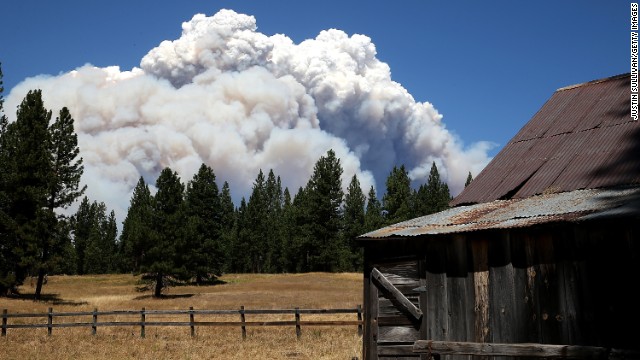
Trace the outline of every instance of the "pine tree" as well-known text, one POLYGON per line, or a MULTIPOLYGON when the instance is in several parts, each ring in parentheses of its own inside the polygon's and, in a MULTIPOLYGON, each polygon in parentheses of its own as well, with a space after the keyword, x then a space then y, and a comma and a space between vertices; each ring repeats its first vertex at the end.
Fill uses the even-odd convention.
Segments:
POLYGON ((3 107, 4 103, 3 91, 2 70, 0 65, 0 167, 4 170, 0 172, 0 295, 6 295, 9 291, 13 291, 23 280, 16 277, 16 270, 20 261, 17 251, 17 235, 14 230, 16 225, 15 221, 11 216, 11 193, 13 190, 9 186, 11 170, 11 159, 9 153, 11 144, 7 135, 8 120, 4 113, 3 107))
MULTIPOLYGON (((48 229, 57 229, 58 216, 54 213, 57 209, 69 207, 80 196, 84 193, 86 186, 80 187, 80 182, 83 171, 82 158, 78 158, 79 152, 77 137, 74 128, 74 121, 67 108, 63 107, 60 111, 58 116, 48 129, 47 143, 49 164, 46 165, 47 175, 47 212, 45 216, 48 229)), ((38 279, 34 296, 37 300, 40 296, 45 274, 55 266, 55 261, 50 261, 62 250, 61 244, 57 241, 60 237, 45 230, 42 234, 39 250, 40 256, 38 267, 38 279)))
POLYGON ((291 222, 289 231, 292 235, 289 246, 290 262, 290 271, 295 272, 304 272, 312 270, 311 256, 315 253, 313 246, 313 228, 315 225, 312 218, 309 191, 308 187, 300 187, 293 199, 290 212, 291 222))
POLYGON ((436 164, 433 162, 428 180, 426 186, 426 214, 436 213, 449 208, 449 203, 451 200, 450 192, 447 184, 441 181, 436 164))
POLYGON ((231 249, 234 237, 234 228, 236 221, 236 214, 234 204, 231 195, 229 184, 225 181, 223 185, 220 197, 221 222, 220 229, 221 233, 220 238, 220 242, 224 258, 223 271, 231 268, 231 249))
POLYGON ((150 237, 152 226, 151 220, 152 216, 152 197, 148 186, 143 177, 140 177, 134 189, 126 217, 123 223, 123 227, 119 242, 120 252, 123 258, 121 270, 127 272, 140 273, 143 259, 146 249, 150 247, 151 241, 150 237))
POLYGON ((75 215, 72 219, 72 224, 73 239, 76 255, 76 267, 75 271, 77 274, 82 275, 86 273, 85 268, 85 257, 92 230, 94 225, 95 216, 92 212, 94 209, 89 201, 88 197, 85 196, 82 200, 75 215))
POLYGON ((109 242, 105 235, 104 231, 107 220, 106 215, 106 207, 103 202, 99 203, 94 201, 91 206, 90 212, 91 216, 90 221, 89 235, 85 252, 84 262, 81 267, 85 273, 92 274, 101 274, 108 273, 111 263, 112 256, 115 251, 115 244, 109 242))
POLYGON ((339 271, 344 265, 346 259, 340 254, 344 254, 344 246, 340 240, 340 233, 342 221, 341 207, 343 196, 341 177, 343 170, 339 160, 333 150, 329 150, 326 155, 321 157, 315 164, 313 173, 307 185, 307 193, 311 228, 309 254, 309 263, 311 271, 339 271))
POLYGON ((242 273, 252 272, 252 260, 250 254, 250 233, 247 207, 247 203, 244 197, 243 197, 235 214, 236 221, 233 231, 233 237, 230 254, 230 261, 231 263, 230 268, 233 272, 242 273))
POLYGON ((177 250, 183 242, 184 236, 183 228, 184 220, 184 208, 183 199, 184 187, 177 173, 166 167, 161 172, 156 182, 157 194, 153 197, 151 222, 152 228, 150 235, 151 241, 145 251, 142 261, 141 270, 146 273, 145 278, 153 280, 154 284, 153 297, 160 297, 163 290, 168 286, 171 279, 182 279, 186 277, 185 269, 179 267, 177 250))
POLYGON ((365 219, 364 231, 368 232, 376 230, 383 226, 385 221, 382 215, 382 206, 380 202, 377 197, 375 190, 372 185, 368 193, 367 200, 365 219))
POLYGON ((469 172, 464 186, 465 188, 473 181, 473 177, 471 173, 471 172, 469 172))
POLYGON ((364 233, 365 223, 365 196, 361 189, 359 181, 356 175, 354 174, 345 195, 343 217, 343 236, 348 247, 349 251, 350 264, 351 270, 361 270, 363 263, 363 255, 362 248, 356 244, 356 237, 364 233))
POLYGON ((117 226, 114 212, 112 210, 108 217, 106 206, 103 202, 97 202, 89 203, 89 199, 85 196, 82 200, 77 212, 72 218, 72 225, 71 230, 74 236, 73 241, 75 246, 76 258, 76 272, 79 274, 97 274, 112 273, 116 271, 119 264, 118 253, 119 253, 116 241, 117 237, 117 226))
POLYGON ((16 122, 9 124, 2 110, 3 101, 0 95, 0 159, 3 169, 0 181, 0 234, 3 245, 0 249, 0 255, 6 265, 0 268, 0 292, 4 292, 22 283, 28 272, 35 272, 39 275, 35 293, 36 300, 40 297, 45 274, 54 268, 65 246, 66 237, 61 236, 63 216, 56 214, 56 209, 65 208, 75 201, 85 189, 79 187, 80 178, 83 172, 82 159, 77 159, 79 152, 71 116, 66 108, 61 109, 59 116, 50 127, 51 112, 45 108, 40 90, 33 90, 28 92, 17 111, 16 122))
POLYGON ((50 157, 48 146, 49 140, 48 125, 51 118, 51 112, 45 109, 42 100, 40 90, 29 92, 18 108, 16 121, 8 125, 6 129, 8 166, 5 167, 8 177, 7 187, 14 190, 10 192, 12 198, 9 212, 9 216, 15 221, 14 229, 17 239, 14 250, 19 256, 19 266, 16 270, 16 274, 19 284, 25 278, 26 272, 34 270, 38 273, 45 268, 40 267, 39 259, 44 242, 52 237, 51 229, 55 227, 50 213, 45 210, 48 204, 47 198, 50 170, 50 157))
POLYGON ((45 274, 54 268, 58 253, 62 251, 65 245, 59 242, 65 237, 60 236, 62 216, 56 214, 56 210, 71 205, 85 190, 78 185, 83 171, 82 158, 78 159, 79 150, 71 116, 66 108, 61 109, 59 117, 50 125, 51 111, 45 109, 40 89, 28 92, 17 111, 16 121, 8 125, 4 119, 0 123, 0 130, 2 138, 3 186, 3 226, 9 230, 5 233, 8 246, 14 254, 11 261, 16 267, 14 271, 16 284, 22 283, 28 271, 37 272, 38 278, 35 294, 37 300, 40 296, 45 274))
POLYGON ((281 247, 279 263, 281 268, 280 270, 284 272, 290 271, 295 271, 295 266, 293 265, 295 262, 293 258, 297 255, 292 248, 297 231, 295 224, 295 210, 292 198, 288 188, 285 188, 283 194, 283 202, 281 220, 281 231, 280 235, 281 241, 281 247))
POLYGON ((185 238, 184 247, 180 253, 183 258, 183 264, 187 272, 195 276, 196 283, 200 285, 206 282, 211 282, 221 275, 224 261, 223 249, 221 241, 222 212, 218 187, 213 169, 203 163, 198 172, 188 184, 185 197, 188 233, 185 238))
POLYGON ((409 177, 404 165, 401 165, 399 168, 395 166, 390 173, 386 181, 386 192, 382 200, 382 204, 387 224, 391 224, 401 222, 409 219, 413 217, 413 213, 411 208, 412 196, 409 177))
POLYGON ((111 273, 116 273, 119 269, 119 265, 122 261, 121 259, 121 255, 119 251, 117 222, 115 212, 114 210, 111 210, 106 220, 102 225, 102 231, 104 242, 103 242, 107 247, 106 249, 110 260, 106 269, 106 272, 111 273))
POLYGON ((249 236, 247 240, 248 256, 250 260, 249 268, 251 273, 260 273, 265 271, 264 265, 265 265, 268 244, 267 237, 269 224, 267 217, 269 204, 268 203, 266 188, 266 180, 261 169, 253 185, 252 193, 247 203, 246 220, 246 225, 249 236))
POLYGON ((272 169, 269 171, 265 185, 265 193, 267 205, 267 211, 264 215, 266 223, 266 233, 263 235, 266 241, 264 272, 276 273, 282 270, 281 258, 282 250, 282 207, 283 198, 282 187, 280 177, 276 177, 272 169))

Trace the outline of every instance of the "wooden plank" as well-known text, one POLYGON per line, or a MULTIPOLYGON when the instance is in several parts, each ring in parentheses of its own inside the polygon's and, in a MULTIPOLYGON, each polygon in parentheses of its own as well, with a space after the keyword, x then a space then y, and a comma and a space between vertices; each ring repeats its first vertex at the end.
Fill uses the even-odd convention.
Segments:
POLYGON ((421 310, 419 309, 410 301, 396 288, 390 283, 382 273, 375 268, 374 267, 371 273, 371 278, 379 285, 398 302, 398 306, 407 313, 413 317, 416 321, 420 321, 423 315, 421 310))
POLYGON ((377 360, 378 358, 377 348, 378 334, 378 318, 379 296, 380 293, 370 277, 371 271, 366 274, 369 276, 368 282, 369 290, 369 311, 370 315, 369 330, 369 336, 367 339, 368 347, 363 350, 365 354, 365 360, 377 360))
POLYGON ((413 348, 414 353, 435 353, 443 355, 465 355, 488 356, 542 357, 547 358, 597 359, 603 359, 607 357, 607 349, 600 347, 581 346, 571 345, 556 345, 525 343, 515 344, 493 343, 454 342, 427 340, 419 340, 414 343, 413 348))
POLYGON ((397 316, 379 316, 377 320, 378 326, 404 326, 402 325, 411 326, 415 326, 416 322, 404 315, 397 316))
POLYGON ((419 330, 412 326, 379 326, 379 334, 378 336, 379 342, 413 342, 420 339, 419 330))
POLYGON ((473 274, 474 292, 474 308, 475 312, 474 333, 474 341, 484 343, 488 338, 490 328, 489 327, 489 277, 488 254, 488 241, 485 239, 471 242, 473 256, 473 262, 475 270, 473 274))
MULTIPOLYGON (((425 259, 424 257, 418 261, 418 272, 420 280, 420 285, 419 300, 418 298, 420 309, 428 309, 428 300, 426 292, 427 292, 426 273, 425 259)), ((428 315, 423 316, 420 326, 419 333, 419 339, 421 340, 428 339, 427 328, 427 319, 428 315)), ((420 360, 430 360, 427 355, 420 355, 420 360)))
POLYGON ((392 283, 397 284, 391 280, 394 279, 399 279, 398 284, 406 282, 413 282, 418 280, 418 263, 415 259, 413 260, 408 260, 392 262, 387 262, 379 264, 378 263, 376 267, 379 271, 387 276, 392 283))
POLYGON ((490 327, 489 341, 496 343, 513 343, 518 342, 513 338, 517 328, 517 320, 515 316, 514 293, 515 292, 513 280, 514 276, 514 271, 511 261, 510 243, 507 237, 502 234, 496 234, 496 238, 491 239, 488 255, 491 267, 489 273, 489 315, 490 327))
POLYGON ((401 344, 393 343, 388 345, 383 343, 378 345, 378 355, 381 357, 398 356, 402 356, 417 357, 420 355, 414 352, 414 345, 410 344, 401 344))
MULTIPOLYGON (((385 297, 379 298, 379 304, 378 309, 379 317, 386 316, 396 316, 401 315, 406 317, 406 312, 401 309, 397 307, 397 301, 387 294, 385 297)), ((411 295, 409 296, 405 295, 406 298, 417 307, 419 306, 419 297, 416 295, 411 295)))
POLYGON ((445 257, 440 255, 446 253, 446 241, 431 241, 427 245, 425 267, 426 265, 427 303, 427 339, 448 340, 449 328, 448 317, 450 312, 447 291, 446 261, 445 257))

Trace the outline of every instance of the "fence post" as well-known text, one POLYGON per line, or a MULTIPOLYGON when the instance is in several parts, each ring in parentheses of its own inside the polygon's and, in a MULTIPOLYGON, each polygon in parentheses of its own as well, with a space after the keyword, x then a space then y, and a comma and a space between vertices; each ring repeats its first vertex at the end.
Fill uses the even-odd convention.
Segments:
POLYGON ((362 313, 362 307, 359 303, 359 305, 357 305, 357 320, 359 321, 358 328, 358 335, 361 336, 363 335, 362 313))
POLYGON ((191 333, 191 337, 194 337, 195 335, 194 315, 194 309, 192 306, 189 308, 190 320, 190 325, 191 333))
POLYGON ((298 307, 296 307, 295 310, 296 331, 297 340, 298 339, 300 339, 301 335, 300 316, 300 312, 298 307))
POLYGON ((246 329, 245 322, 246 324, 245 317, 245 308, 243 304, 240 309, 241 322, 242 336, 243 340, 247 339, 246 338, 246 329))
POLYGON ((2 323, 1 336, 6 336, 7 322, 7 314, 8 310, 7 309, 3 309, 2 318, 2 323))
POLYGON ((53 313, 53 308, 49 307, 48 310, 48 324, 47 322, 48 335, 51 336, 52 334, 53 313))
POLYGON ((94 308, 93 315, 92 331, 92 335, 96 335, 97 331, 97 316, 98 318, 97 312, 97 308, 94 308))
POLYGON ((141 311, 141 338, 145 338, 145 307, 143 307, 141 311))

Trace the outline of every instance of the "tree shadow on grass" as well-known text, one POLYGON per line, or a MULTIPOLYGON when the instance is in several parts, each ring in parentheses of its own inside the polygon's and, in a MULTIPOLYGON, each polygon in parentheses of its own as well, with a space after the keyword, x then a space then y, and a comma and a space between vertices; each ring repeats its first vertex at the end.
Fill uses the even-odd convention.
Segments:
POLYGON ((53 305, 62 305, 77 306, 89 304, 85 301, 77 301, 61 299, 59 294, 41 294, 39 299, 35 299, 34 294, 26 294, 14 293, 7 296, 7 298, 11 299, 24 300, 31 300, 40 302, 49 303, 53 305))
POLYGON ((133 300, 160 299, 158 300, 166 299, 173 299, 186 298, 190 298, 194 296, 196 294, 174 294, 170 295, 164 294, 159 297, 155 297, 151 294, 145 294, 147 295, 142 295, 134 298, 133 300))

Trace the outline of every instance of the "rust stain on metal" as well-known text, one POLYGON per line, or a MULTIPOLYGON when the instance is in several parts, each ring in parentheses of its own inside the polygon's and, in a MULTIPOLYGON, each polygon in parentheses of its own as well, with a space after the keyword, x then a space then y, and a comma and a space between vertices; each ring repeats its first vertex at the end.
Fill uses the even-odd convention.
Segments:
POLYGON ((457 207, 438 213, 395 224, 360 236, 358 240, 370 240, 397 237, 462 233, 480 230, 518 228, 547 223, 583 221, 590 218, 629 215, 637 216, 640 205, 640 186, 626 188, 578 190, 569 192, 544 194, 523 199, 500 200, 487 203, 457 207))
POLYGON ((451 202, 452 206, 490 202, 501 199, 520 199, 541 194, 547 189, 566 192, 581 189, 627 185, 640 183, 640 157, 636 156, 640 146, 640 121, 633 121, 630 116, 628 93, 630 73, 559 89, 552 96, 532 118, 494 158, 469 186, 451 202))

